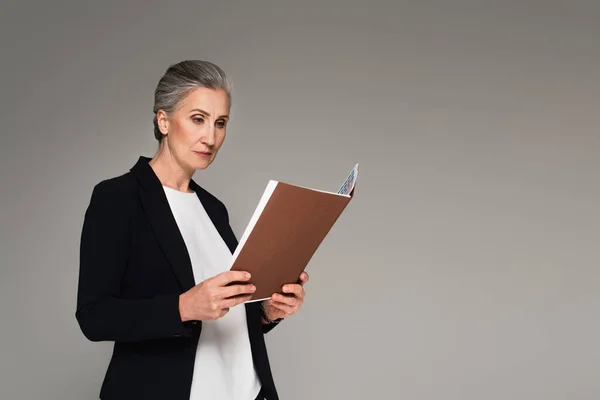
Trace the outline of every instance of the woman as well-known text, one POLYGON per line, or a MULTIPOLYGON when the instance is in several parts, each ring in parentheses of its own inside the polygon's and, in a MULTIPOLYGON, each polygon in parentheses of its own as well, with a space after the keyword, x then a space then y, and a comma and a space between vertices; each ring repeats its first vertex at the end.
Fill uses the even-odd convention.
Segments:
POLYGON ((255 288, 248 281, 248 272, 226 271, 237 244, 224 204, 192 179, 194 171, 206 169, 214 160, 225 138, 231 103, 231 85, 220 67, 205 61, 185 61, 169 67, 155 89, 154 132, 160 146, 153 158, 140 157, 128 173, 100 182, 94 187, 84 220, 81 237, 79 282, 76 317, 84 335, 91 341, 114 341, 114 350, 100 393, 100 399, 152 400, 225 399, 245 400, 278 398, 270 368, 264 336, 284 318, 296 313, 303 303, 308 275, 303 271, 297 283, 286 285, 281 289, 286 295, 274 294, 269 301, 245 303, 255 288))

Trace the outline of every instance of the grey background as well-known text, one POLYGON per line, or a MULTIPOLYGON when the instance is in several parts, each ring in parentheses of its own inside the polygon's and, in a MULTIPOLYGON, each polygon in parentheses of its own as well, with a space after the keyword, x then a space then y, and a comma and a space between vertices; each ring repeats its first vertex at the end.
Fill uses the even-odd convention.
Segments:
POLYGON ((596 399, 600 397, 599 253, 600 89, 600 3, 596 1, 418 1, 362 2, 340 1, 256 1, 20 2, 3 2, 0 14, 2 130, 1 160, 0 399, 96 399, 110 354, 111 344, 86 342, 74 319, 80 226, 94 183, 129 170, 139 155, 154 155, 151 112, 154 86, 168 65, 187 58, 207 59, 222 65, 235 81, 233 116, 225 144, 212 168, 196 174, 197 180, 227 203, 235 232, 241 235, 269 178, 335 191, 355 162, 362 164, 356 196, 307 268, 312 277, 304 309, 267 336, 276 381, 283 399, 596 399))

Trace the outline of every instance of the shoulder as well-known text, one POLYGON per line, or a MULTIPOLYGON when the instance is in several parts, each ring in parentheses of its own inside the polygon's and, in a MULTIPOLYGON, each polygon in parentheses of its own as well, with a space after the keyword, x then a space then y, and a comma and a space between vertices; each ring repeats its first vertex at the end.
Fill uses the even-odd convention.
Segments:
POLYGON ((91 208, 109 209, 119 211, 130 210, 132 206, 136 203, 138 188, 137 182, 135 177, 130 171, 121 175, 104 179, 98 182, 93 186, 89 206, 91 208))
POLYGON ((130 171, 121 175, 105 179, 100 181, 95 184, 92 191, 92 195, 98 196, 119 197, 130 197, 135 194, 137 187, 136 179, 130 171))
POLYGON ((89 246, 89 243, 101 243, 105 240, 124 241, 129 238, 138 205, 137 197, 136 180, 129 172, 120 176, 105 179, 96 183, 93 187, 83 218, 81 242, 83 246, 89 246))

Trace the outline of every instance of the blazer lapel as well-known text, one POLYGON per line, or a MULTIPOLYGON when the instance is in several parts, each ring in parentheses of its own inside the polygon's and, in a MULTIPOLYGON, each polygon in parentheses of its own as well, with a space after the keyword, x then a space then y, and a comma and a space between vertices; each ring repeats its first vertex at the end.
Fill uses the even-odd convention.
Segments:
POLYGON ((160 245, 174 272, 183 290, 187 291, 195 285, 192 266, 187 248, 175 220, 160 181, 148 163, 151 158, 144 157, 140 157, 138 161, 131 169, 138 179, 141 186, 140 196, 142 205, 150 222, 152 228, 160 245))
POLYGON ((208 215, 222 238, 228 247, 232 254, 239 243, 230 227, 226 209, 210 194, 193 180, 191 180, 190 187, 195 191, 208 215))

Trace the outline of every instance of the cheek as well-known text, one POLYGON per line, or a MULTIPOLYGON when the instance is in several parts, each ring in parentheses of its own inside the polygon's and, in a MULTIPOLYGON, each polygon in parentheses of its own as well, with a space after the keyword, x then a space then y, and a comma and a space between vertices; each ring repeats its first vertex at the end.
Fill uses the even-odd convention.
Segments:
POLYGON ((197 128, 192 124, 184 122, 183 123, 179 122, 174 128, 174 134, 177 145, 184 147, 189 147, 194 141, 196 135, 197 137, 197 128))
POLYGON ((216 143, 215 143, 217 148, 221 147, 221 146, 225 140, 226 134, 223 130, 223 132, 218 135, 217 135, 216 139, 216 143))

